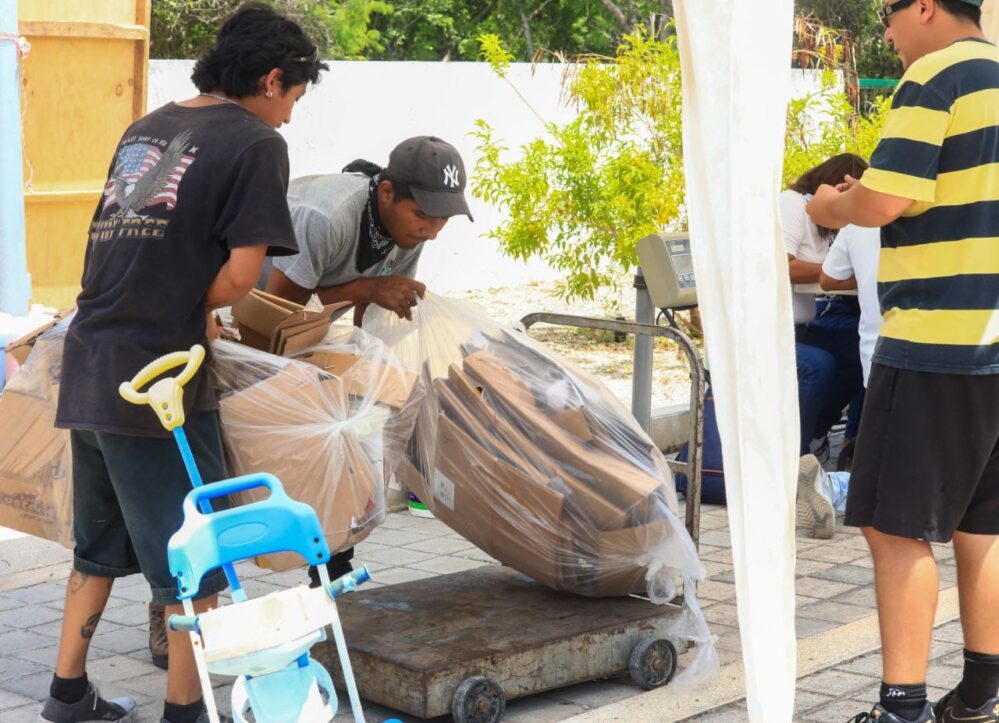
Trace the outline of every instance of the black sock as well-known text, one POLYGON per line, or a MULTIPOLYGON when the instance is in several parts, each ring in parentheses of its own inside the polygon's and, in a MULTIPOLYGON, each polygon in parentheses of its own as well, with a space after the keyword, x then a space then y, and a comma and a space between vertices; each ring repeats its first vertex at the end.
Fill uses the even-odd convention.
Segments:
POLYGON ((50 696, 59 701, 68 704, 76 703, 83 699, 87 692, 88 688, 88 677, 85 672, 80 678, 61 678, 54 674, 50 687, 50 696))
POLYGON ((915 720, 923 710, 927 702, 927 691, 925 683, 910 685, 890 685, 882 682, 880 693, 880 704, 887 711, 909 721, 915 720))
POLYGON ((192 703, 184 705, 165 702, 163 715, 164 719, 170 723, 195 723, 205 708, 203 697, 192 703))
POLYGON ((996 696, 999 691, 999 655, 990 655, 964 650, 964 675, 958 689, 961 699, 969 709, 977 709, 983 705, 990 699, 996 696))

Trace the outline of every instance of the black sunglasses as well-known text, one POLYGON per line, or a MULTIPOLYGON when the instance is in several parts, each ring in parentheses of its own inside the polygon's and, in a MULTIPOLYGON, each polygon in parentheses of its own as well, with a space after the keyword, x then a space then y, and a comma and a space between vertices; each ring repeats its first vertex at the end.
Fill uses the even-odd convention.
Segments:
POLYGON ((892 4, 885 4, 877 10, 877 15, 880 21, 885 28, 890 27, 891 16, 901 10, 911 5, 916 0, 900 0, 892 4))

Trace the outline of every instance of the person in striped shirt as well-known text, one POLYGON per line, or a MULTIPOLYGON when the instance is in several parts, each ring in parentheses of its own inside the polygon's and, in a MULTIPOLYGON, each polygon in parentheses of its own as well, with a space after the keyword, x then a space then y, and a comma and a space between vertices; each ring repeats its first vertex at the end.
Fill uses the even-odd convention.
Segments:
POLYGON ((807 209, 815 223, 834 229, 852 224, 882 228, 878 284, 883 323, 875 350, 848 498, 846 523, 863 529, 874 559, 883 648, 883 679, 880 704, 856 719, 889 723, 966 720, 999 721, 999 372, 999 50, 985 39, 980 26, 980 0, 888 0, 880 12, 887 42, 897 50, 906 69, 896 91, 880 142, 861 181, 819 188, 807 209), (926 670, 938 590, 938 571, 930 544, 954 541, 965 643, 965 671, 960 685, 931 708, 926 697, 926 670))

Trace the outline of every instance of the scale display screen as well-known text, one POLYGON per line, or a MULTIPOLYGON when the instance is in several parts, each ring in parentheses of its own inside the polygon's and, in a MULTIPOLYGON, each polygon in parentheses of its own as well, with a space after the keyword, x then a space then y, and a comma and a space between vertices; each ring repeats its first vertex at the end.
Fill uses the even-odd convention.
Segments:
POLYGON ((678 286, 681 288, 695 288, 694 272, 692 262, 689 240, 685 239, 667 240, 667 245, 672 263, 678 286))

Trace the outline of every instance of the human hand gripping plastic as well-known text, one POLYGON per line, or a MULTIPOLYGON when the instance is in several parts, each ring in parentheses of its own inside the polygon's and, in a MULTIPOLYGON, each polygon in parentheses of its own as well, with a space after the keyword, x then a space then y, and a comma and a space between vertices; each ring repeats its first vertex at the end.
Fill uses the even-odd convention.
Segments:
POLYGON ((209 672, 238 676, 232 691, 233 719, 242 723, 251 711, 256 720, 309 721, 333 718, 336 712, 336 695, 328 672, 307 655, 312 645, 326 638, 327 625, 332 630, 356 722, 365 721, 334 599, 371 578, 366 567, 331 582, 323 562, 329 560, 329 550, 313 508, 288 498, 278 478, 268 474, 253 474, 204 485, 184 432, 183 386, 195 376, 205 357, 204 347, 195 344, 189 351, 172 353, 156 359, 119 387, 120 396, 133 404, 150 404, 164 428, 173 433, 194 488, 184 501, 184 524, 167 545, 171 571, 177 578, 185 615, 171 615, 170 628, 190 633, 210 721, 219 721, 209 672), (318 561, 323 587, 317 591, 301 586, 249 600, 235 573, 235 561, 277 550, 295 551, 313 563, 318 561), (192 600, 206 571, 222 567, 232 588, 232 605, 195 615, 192 600), (209 500, 254 487, 266 487, 270 494, 266 500, 214 513, 209 500), (157 380, 144 392, 142 388, 177 367, 184 367, 178 375, 157 380), (245 634, 248 625, 258 630, 250 642, 245 634))

